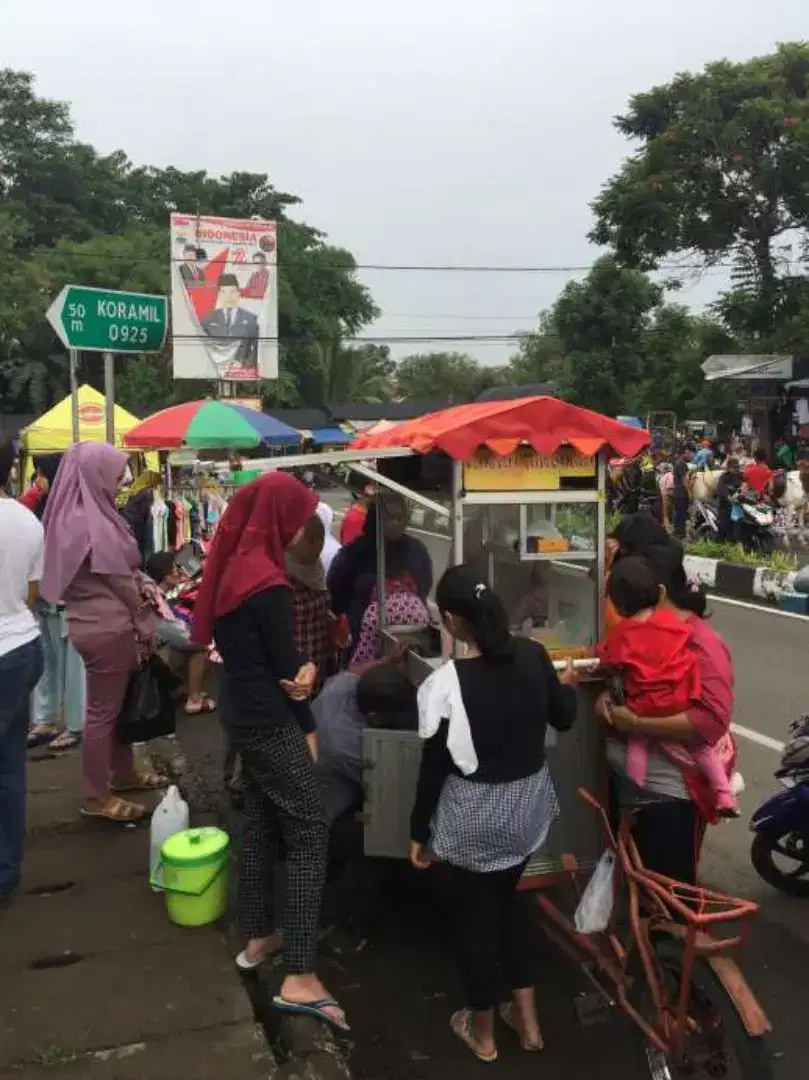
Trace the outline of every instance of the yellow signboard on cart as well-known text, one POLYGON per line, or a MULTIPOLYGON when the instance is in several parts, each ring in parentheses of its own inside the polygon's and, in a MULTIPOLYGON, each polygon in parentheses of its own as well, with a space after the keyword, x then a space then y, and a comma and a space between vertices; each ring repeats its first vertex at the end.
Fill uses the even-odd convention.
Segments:
POLYGON ((464 467, 464 489, 469 492, 549 491, 560 490, 563 481, 569 479, 585 480, 591 479, 595 487, 597 471, 597 465, 595 456, 582 455, 573 450, 562 449, 553 455, 544 455, 527 446, 520 447, 511 454, 503 456, 497 455, 486 449, 480 449, 464 467))

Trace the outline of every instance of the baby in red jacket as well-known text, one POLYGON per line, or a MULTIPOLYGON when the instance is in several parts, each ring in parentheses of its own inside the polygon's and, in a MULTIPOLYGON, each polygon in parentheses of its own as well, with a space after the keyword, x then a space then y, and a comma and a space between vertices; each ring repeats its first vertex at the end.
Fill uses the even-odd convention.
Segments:
MULTIPOLYGON (((698 698, 700 689, 699 673, 693 648, 691 627, 672 612, 659 606, 661 590, 646 559, 632 556, 620 560, 609 575, 608 596, 623 619, 596 649, 602 665, 615 670, 622 680, 625 703, 637 716, 650 718, 668 716, 687 711, 698 698)), ((738 811, 726 772, 714 748, 706 744, 665 743, 672 757, 682 760, 684 751, 715 792, 718 814, 735 817, 738 811)), ((646 785, 648 742, 644 736, 630 736, 626 768, 630 779, 639 787, 646 785)))

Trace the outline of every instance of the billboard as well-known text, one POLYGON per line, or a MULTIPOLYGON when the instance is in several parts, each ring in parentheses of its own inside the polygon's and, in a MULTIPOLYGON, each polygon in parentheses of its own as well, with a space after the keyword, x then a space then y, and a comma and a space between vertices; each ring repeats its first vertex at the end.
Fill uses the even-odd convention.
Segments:
POLYGON ((278 336, 277 223, 253 219, 236 219, 173 213, 170 221, 173 370, 175 379, 213 379, 233 382, 278 378, 278 336))

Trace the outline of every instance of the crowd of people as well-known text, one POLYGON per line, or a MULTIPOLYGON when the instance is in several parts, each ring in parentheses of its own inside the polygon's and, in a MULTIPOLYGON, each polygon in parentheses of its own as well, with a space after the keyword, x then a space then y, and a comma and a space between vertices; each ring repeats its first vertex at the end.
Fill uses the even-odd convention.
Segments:
POLYGON ((719 540, 730 543, 746 543, 741 503, 746 500, 771 504, 776 512, 774 525, 777 531, 787 534, 793 525, 791 510, 783 503, 789 471, 798 468, 804 492, 809 495, 809 448, 802 439, 779 439, 771 456, 753 440, 734 435, 728 443, 715 439, 696 440, 681 434, 668 450, 653 450, 643 457, 619 465, 610 481, 610 502, 620 513, 631 513, 641 509, 648 509, 679 539, 685 538, 702 472, 711 474, 707 493, 716 503, 719 540))
MULTIPOLYGON (((495 1019, 498 1012, 530 1052, 543 1046, 519 882, 527 861, 544 843, 560 808, 545 757, 546 730, 569 731, 577 721, 577 673, 571 664, 559 675, 541 643, 513 634, 505 605, 476 566, 447 569, 434 590, 434 606, 455 655, 415 691, 394 657, 377 655, 382 596, 376 582, 379 548, 385 549, 387 623, 417 626, 431 622, 432 564, 424 544, 408 530, 407 504, 396 495, 365 496, 343 546, 332 534, 332 513, 304 483, 277 471, 249 483, 231 499, 208 552, 189 631, 175 639, 196 664, 189 701, 208 712, 201 657, 214 648, 219 670, 218 711, 241 774, 244 833, 238 868, 238 915, 246 942, 235 963, 248 971, 280 952, 284 979, 273 1002, 280 1011, 316 1017, 338 1030, 349 1030, 345 1013, 317 976, 316 942, 332 830, 362 804, 362 731, 366 726, 417 730, 425 743, 411 821, 410 863, 416 870, 442 876, 450 894, 465 1005, 450 1017, 453 1033, 480 1061, 496 1060, 495 1019), (273 875, 283 860, 284 909, 274 909, 273 875)), ((33 511, 4 493, 13 458, 9 447, 0 452, 0 896, 10 900, 19 884, 24 839, 25 763, 31 696, 43 672, 46 621, 58 613, 84 670, 86 689, 80 813, 127 824, 149 815, 136 796, 162 784, 160 777, 135 770, 131 750, 115 741, 116 718, 136 666, 152 654, 172 615, 163 607, 176 568, 167 559, 152 561, 145 576, 137 540, 115 501, 127 467, 126 456, 104 444, 78 444, 65 454, 33 511)), ((608 543, 608 632, 600 654, 612 677, 596 708, 606 732, 614 805, 634 809, 636 842, 648 867, 676 880, 696 881, 699 838, 706 824, 735 811, 732 784, 736 751, 729 731, 733 702, 733 664, 721 638, 705 619, 705 593, 685 576, 682 547, 652 516, 638 512, 623 519, 608 543)))

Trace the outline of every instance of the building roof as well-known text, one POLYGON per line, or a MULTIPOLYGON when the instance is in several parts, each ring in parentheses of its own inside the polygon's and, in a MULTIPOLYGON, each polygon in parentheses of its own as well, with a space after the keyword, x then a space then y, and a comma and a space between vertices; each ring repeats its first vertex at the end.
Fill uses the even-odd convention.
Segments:
POLYGON ((328 411, 324 409, 314 408, 288 409, 278 408, 264 408, 264 413, 299 431, 304 430, 310 431, 334 426, 334 423, 328 411))
POLYGON ((335 422, 340 423, 347 421, 372 422, 387 420, 396 422, 415 418, 442 409, 448 404, 444 401, 421 402, 415 401, 404 401, 369 404, 334 403, 327 406, 335 422))

